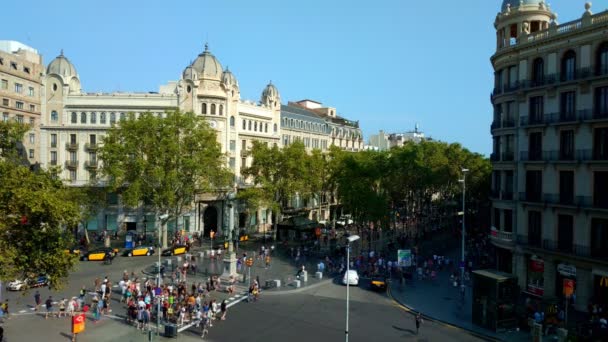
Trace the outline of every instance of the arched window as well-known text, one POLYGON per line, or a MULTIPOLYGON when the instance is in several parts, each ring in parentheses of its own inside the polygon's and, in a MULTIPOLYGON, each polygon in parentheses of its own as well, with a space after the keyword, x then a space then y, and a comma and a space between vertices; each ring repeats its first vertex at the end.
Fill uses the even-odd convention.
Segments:
POLYGON ((256 120, 254 123, 254 131, 256 131, 257 133, 258 123, 256 120))
POLYGON ((75 124, 76 122, 77 124, 77 114, 76 112, 72 112, 71 115, 71 123, 75 124))
POLYGON ((110 115, 110 124, 114 124, 116 121, 116 114, 113 112, 111 112, 110 115))
POLYGON ((96 112, 92 112, 90 115, 90 123, 95 124, 96 124, 97 121, 96 112))
POLYGON ((120 121, 124 121, 126 118, 125 114, 126 113, 122 112, 120 114, 120 121))
POLYGON ((544 82, 544 60, 541 58, 537 58, 533 61, 532 80, 532 86, 539 86, 543 84, 544 82))
POLYGON ((223 115, 223 111, 224 109, 222 104, 220 104, 219 107, 219 113, 217 114, 222 115, 223 115))
POLYGON ((233 127, 235 126, 235 120, 234 116, 231 116, 230 119, 230 126, 233 127))
POLYGON ((264 132, 267 133, 268 133, 268 123, 265 123, 264 126, 264 132))
POLYGON ((561 62, 561 81, 567 81, 574 80, 576 72, 576 53, 572 50, 568 50, 564 55, 561 62))
POLYGON ((58 115, 57 111, 52 111, 51 114, 51 121, 53 122, 57 122, 58 120, 58 115))
POLYGON ((277 133, 278 129, 276 122, 274 125, 274 133, 277 133))
POLYGON ((250 121, 248 121, 248 130, 250 130, 251 132, 252 128, 252 122, 250 121))
POLYGON ((216 114, 216 106, 215 104, 211 104, 211 114, 214 115, 216 114))
POLYGON ((242 122, 242 129, 245 130, 246 130, 246 120, 243 119, 242 122))
POLYGON ((105 112, 101 112, 100 115, 100 124, 106 124, 106 114, 105 112))
POLYGON ((205 114, 206 116, 207 112, 207 105, 208 104, 204 103, 202 105, 202 114, 205 114))
POLYGON ((86 124, 87 122, 87 114, 85 112, 81 112, 81 118, 80 120, 81 124, 86 124))
POLYGON ((603 42, 598 49, 597 53, 596 68, 596 74, 599 75, 603 75, 608 73, 608 42, 603 42))

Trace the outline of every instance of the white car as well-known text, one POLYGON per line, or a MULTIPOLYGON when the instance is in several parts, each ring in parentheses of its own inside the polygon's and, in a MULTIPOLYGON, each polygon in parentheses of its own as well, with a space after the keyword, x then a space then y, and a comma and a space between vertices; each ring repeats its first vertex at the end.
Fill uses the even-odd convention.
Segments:
POLYGON ((354 221, 353 221, 351 216, 349 215, 345 215, 341 217, 336 221, 336 223, 337 225, 344 226, 348 225, 353 224, 354 221))
POLYGON ((13 291, 20 291, 26 289, 26 282, 22 280, 15 280, 13 281, 8 283, 7 288, 8 290, 13 291))
POLYGON ((358 274, 356 270, 348 270, 344 275, 342 280, 342 284, 346 285, 348 281, 348 285, 357 286, 359 282, 359 278, 358 274))

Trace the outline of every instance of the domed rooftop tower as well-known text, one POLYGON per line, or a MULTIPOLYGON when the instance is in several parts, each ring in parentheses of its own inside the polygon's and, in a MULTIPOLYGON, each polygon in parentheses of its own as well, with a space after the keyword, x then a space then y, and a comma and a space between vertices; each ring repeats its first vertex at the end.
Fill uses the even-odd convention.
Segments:
POLYGON ((497 31, 497 50, 517 44, 520 40, 522 36, 543 30, 548 29, 550 24, 555 22, 557 15, 551 11, 549 7, 544 0, 503 0, 501 10, 497 15, 494 25, 497 31))
POLYGON ((58 76, 62 80, 64 85, 69 85, 69 93, 78 93, 81 91, 81 87, 78 74, 74 66, 63 53, 63 50, 61 50, 60 55, 56 57, 53 61, 51 61, 47 67, 46 74, 51 75, 58 76))
POLYGON ((263 91, 260 102, 264 105, 268 107, 273 107, 280 106, 280 95, 278 89, 272 83, 272 81, 270 81, 263 91))
POLYGON ((209 51, 208 44, 205 44, 205 49, 195 60, 190 67, 197 73, 199 78, 204 79, 210 79, 220 81, 222 77, 223 69, 220 63, 214 55, 209 51))

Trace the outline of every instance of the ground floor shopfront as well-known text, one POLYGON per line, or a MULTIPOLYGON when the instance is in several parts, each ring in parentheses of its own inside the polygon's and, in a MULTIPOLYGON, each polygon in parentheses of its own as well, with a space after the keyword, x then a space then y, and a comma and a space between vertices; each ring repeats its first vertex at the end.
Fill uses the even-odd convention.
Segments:
POLYGON ((513 254, 513 268, 512 272, 518 279, 518 284, 522 292, 531 297, 557 303, 565 303, 564 289, 573 293, 570 302, 576 310, 586 312, 590 302, 608 308, 608 264, 581 258, 574 258, 540 251, 522 250, 516 250, 513 254))

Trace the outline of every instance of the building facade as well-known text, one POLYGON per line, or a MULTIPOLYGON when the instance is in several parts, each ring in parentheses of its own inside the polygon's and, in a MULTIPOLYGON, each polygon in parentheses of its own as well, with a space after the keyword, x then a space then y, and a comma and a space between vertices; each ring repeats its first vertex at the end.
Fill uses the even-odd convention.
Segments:
POLYGON ((494 110, 491 132, 493 137, 492 214, 491 241, 497 248, 497 268, 515 274, 522 291, 531 296, 547 299, 563 298, 563 280, 573 280, 575 284, 575 307, 584 311, 590 301, 608 304, 608 40, 605 33, 608 28, 608 10, 594 15, 588 2, 581 18, 561 25, 556 22, 557 15, 543 0, 504 0, 495 22, 497 37, 495 54, 490 58, 495 71, 495 87, 491 97, 494 110))
POLYGON ((15 41, 0 41, 0 96, 1 100, 0 107, 0 119, 4 121, 13 120, 30 125, 30 130, 24 135, 22 155, 30 164, 37 164, 40 159, 40 136, 39 132, 41 117, 41 103, 40 99, 41 83, 41 76, 44 70, 42 58, 35 49, 15 41))
MULTIPOLYGON (((360 149, 362 136, 358 124, 337 116, 334 108, 324 108, 319 103, 311 101, 282 105, 280 94, 276 86, 270 83, 264 88, 259 101, 241 99, 238 80, 232 72, 224 68, 207 46, 184 70, 179 80, 160 86, 158 92, 138 93, 121 92, 107 93, 84 92, 75 65, 62 53, 49 63, 46 70, 41 70, 40 93, 40 161, 42 168, 61 167, 59 175, 70 186, 86 186, 95 182, 103 187, 103 180, 97 176, 101 166, 97 152, 108 129, 124 120, 136 119, 143 113, 149 112, 162 117, 168 111, 177 110, 193 112, 205 118, 216 132, 226 163, 235 174, 234 186, 238 189, 251 186, 250 180, 240 177, 241 170, 252 162, 248 152, 254 141, 264 142, 269 146, 282 146, 301 139, 309 150, 317 148, 326 152, 331 144, 336 144, 346 150, 355 151, 360 149)), ((202 193, 197 196, 193 210, 168 225, 169 231, 182 230, 202 233, 207 237, 212 230, 222 237, 229 223, 229 205, 236 205, 235 224, 239 229, 263 230, 273 225, 271 211, 262 209, 253 212, 237 201, 227 199, 228 193, 202 193)), ((157 226, 155 214, 143 208, 129 209, 122 205, 119 196, 109 195, 104 209, 83 225, 88 229, 154 231, 157 226)))
POLYGON ((385 151, 390 149, 389 139, 389 135, 387 134, 382 130, 380 130, 378 134, 372 135, 370 135, 368 144, 366 147, 367 149, 379 151, 385 151))

